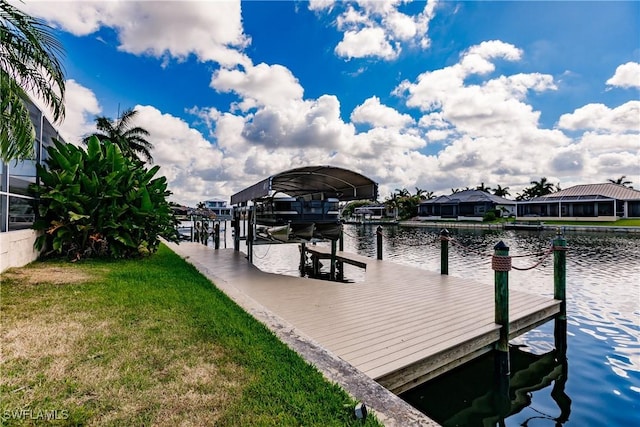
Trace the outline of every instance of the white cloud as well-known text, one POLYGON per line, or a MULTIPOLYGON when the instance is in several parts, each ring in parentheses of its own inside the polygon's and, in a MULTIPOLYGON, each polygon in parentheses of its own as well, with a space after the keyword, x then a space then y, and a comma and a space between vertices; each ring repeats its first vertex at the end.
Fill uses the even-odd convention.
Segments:
MULTIPOLYGON (((337 55, 346 59, 372 57, 388 60, 392 60, 398 57, 403 49, 403 45, 425 49, 430 46, 430 40, 427 33, 430 22, 434 15, 437 4, 436 0, 427 1, 423 10, 415 15, 410 15, 400 12, 399 7, 406 2, 399 0, 360 0, 353 2, 342 2, 344 10, 336 17, 336 28, 343 33, 343 37, 334 50, 337 55)), ((330 12, 334 10, 334 3, 327 4, 323 2, 311 2, 309 8, 317 12, 324 11, 330 12)))
POLYGON ((366 123, 376 127, 381 127, 402 128, 414 123, 413 118, 407 114, 402 114, 390 107, 381 104, 379 98, 375 96, 366 100, 363 104, 356 107, 350 116, 353 123, 366 123))
POLYGON ((396 58, 400 54, 398 45, 392 46, 386 37, 384 31, 380 28, 364 28, 357 31, 345 31, 343 40, 339 42, 334 51, 340 56, 347 58, 361 58, 369 56, 376 56, 388 60, 396 58))
POLYGON ((309 9, 315 11, 321 11, 326 9, 330 9, 334 6, 335 0, 309 0, 309 9))
POLYGON ((562 115, 559 120, 558 126, 563 129, 574 130, 584 129, 582 130, 592 129, 610 132, 640 132, 640 101, 630 101, 620 106, 612 109, 603 104, 589 104, 576 110, 572 113, 562 115))
POLYGON ((148 55, 165 59, 169 57, 182 60, 193 54, 201 61, 215 61, 224 66, 246 65, 250 63, 248 57, 240 51, 249 43, 249 39, 243 32, 240 1, 217 1, 213 2, 197 1, 179 2, 179 8, 176 2, 168 1, 144 1, 104 2, 79 0, 62 3, 58 2, 37 1, 22 3, 14 2, 17 6, 33 16, 41 17, 56 26, 77 36, 93 34, 101 27, 114 28, 118 33, 120 50, 137 55, 148 55))
POLYGON ((289 69, 280 65, 269 65, 262 63, 255 66, 248 66, 244 70, 234 69, 221 69, 215 72, 211 81, 211 87, 220 92, 234 92, 243 99, 237 106, 244 111, 265 105, 278 106, 285 106, 292 102, 302 101, 303 89, 289 69))
POLYGON ((66 80, 65 102, 66 112, 64 121, 59 129, 60 133, 67 143, 79 144, 82 138, 94 130, 94 118, 101 113, 102 109, 94 93, 89 89, 79 84, 73 80, 66 80))
POLYGON ((607 80, 606 84, 608 85, 626 88, 640 88, 640 63, 634 62, 628 62, 628 63, 618 66, 614 75, 614 76, 607 80))

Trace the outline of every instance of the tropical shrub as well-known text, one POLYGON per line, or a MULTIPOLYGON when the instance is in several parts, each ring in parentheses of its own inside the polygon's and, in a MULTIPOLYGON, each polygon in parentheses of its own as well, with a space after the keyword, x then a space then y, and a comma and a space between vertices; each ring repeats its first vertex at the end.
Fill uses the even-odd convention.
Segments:
POLYGON ((73 259, 96 256, 109 256, 115 258, 127 258, 155 252, 158 248, 160 235, 172 241, 177 241, 176 220, 166 198, 170 195, 165 177, 154 178, 159 169, 158 165, 146 171, 142 163, 123 155, 119 147, 109 141, 100 141, 94 136, 87 143, 87 150, 73 145, 55 141, 53 146, 47 148, 47 167, 38 166, 39 184, 32 185, 32 191, 39 199, 39 217, 32 228, 46 232, 36 240, 35 247, 46 250, 48 254, 54 253, 66 255, 73 259))
POLYGON ((483 217, 483 221, 488 222, 495 221, 497 216, 496 215, 496 211, 494 210, 490 210, 486 212, 483 217))

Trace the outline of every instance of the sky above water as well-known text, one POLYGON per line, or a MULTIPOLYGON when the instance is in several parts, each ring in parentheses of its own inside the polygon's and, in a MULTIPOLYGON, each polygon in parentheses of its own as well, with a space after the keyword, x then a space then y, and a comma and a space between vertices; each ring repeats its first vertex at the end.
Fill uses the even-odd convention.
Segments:
POLYGON ((380 183, 380 201, 401 188, 447 194, 454 188, 508 186, 512 197, 543 176, 564 188, 577 184, 598 183, 625 176, 640 188, 640 2, 554 1, 299 1, 31 1, 11 3, 54 26, 65 50, 67 116, 59 127, 66 141, 75 143, 94 130, 95 116, 117 117, 122 111, 133 107, 139 112, 135 123, 151 132, 152 156, 169 182, 173 201, 189 205, 212 198, 229 199, 230 195, 272 174, 305 165, 331 165, 355 170, 380 183))

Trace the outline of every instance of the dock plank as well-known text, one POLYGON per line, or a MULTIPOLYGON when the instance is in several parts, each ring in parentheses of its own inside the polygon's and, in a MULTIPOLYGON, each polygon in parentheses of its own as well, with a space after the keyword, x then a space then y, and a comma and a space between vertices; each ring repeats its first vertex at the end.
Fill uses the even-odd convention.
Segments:
MULTIPOLYGON (((494 323, 494 286, 454 276, 445 275, 415 267, 338 251, 340 257, 366 266, 363 282, 341 283, 267 273, 248 263, 243 254, 229 249, 213 250, 197 244, 183 243, 175 251, 197 258, 209 268, 216 280, 223 280, 263 306, 327 349, 394 392, 405 390, 489 350, 498 337, 500 327, 494 323)), ((510 328, 512 337, 552 318, 559 310, 560 302, 551 297, 528 294, 511 290, 510 295, 510 328)), ((317 246, 311 249, 323 256, 330 252, 329 248, 317 246)))

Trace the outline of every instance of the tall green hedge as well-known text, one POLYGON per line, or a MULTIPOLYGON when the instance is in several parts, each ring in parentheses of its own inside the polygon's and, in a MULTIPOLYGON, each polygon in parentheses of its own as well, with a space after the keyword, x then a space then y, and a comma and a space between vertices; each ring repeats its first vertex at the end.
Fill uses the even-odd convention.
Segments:
POLYGON ((148 254, 157 251, 160 235, 172 241, 177 241, 176 220, 167 200, 170 194, 165 177, 154 178, 159 169, 157 165, 147 171, 142 163, 123 155, 118 146, 108 141, 100 141, 94 136, 88 142, 86 151, 81 147, 56 141, 48 150, 47 167, 38 166, 39 183, 30 187, 39 200, 39 217, 34 224, 33 229, 46 231, 36 242, 36 248, 45 250, 47 254, 57 253, 75 259, 97 256, 109 256, 115 258, 126 258, 148 254))

